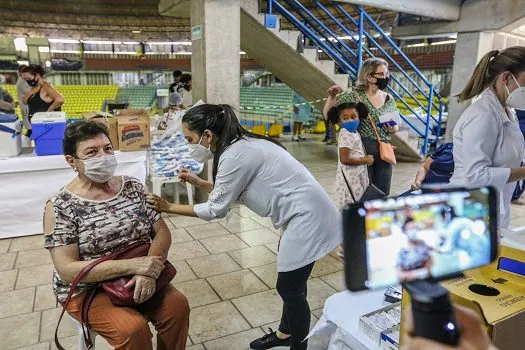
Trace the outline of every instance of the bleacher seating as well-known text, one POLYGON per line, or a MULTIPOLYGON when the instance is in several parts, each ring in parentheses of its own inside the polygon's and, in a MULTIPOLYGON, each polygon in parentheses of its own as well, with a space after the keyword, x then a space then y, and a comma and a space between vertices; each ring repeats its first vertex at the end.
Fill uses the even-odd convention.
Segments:
POLYGON ((85 112, 101 110, 105 100, 114 100, 118 91, 118 85, 59 85, 55 88, 64 96, 65 102, 61 109, 70 117, 77 117, 85 112))
POLYGON ((118 93, 119 100, 128 102, 130 107, 139 108, 147 108, 152 106, 154 100, 155 94, 155 88, 152 86, 138 86, 140 87, 135 87, 121 88, 119 94, 118 93))

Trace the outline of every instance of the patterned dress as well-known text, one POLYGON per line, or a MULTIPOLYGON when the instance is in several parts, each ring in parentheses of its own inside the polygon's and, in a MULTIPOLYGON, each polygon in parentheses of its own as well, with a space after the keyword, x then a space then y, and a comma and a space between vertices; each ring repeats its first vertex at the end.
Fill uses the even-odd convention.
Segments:
MULTIPOLYGON (((56 222, 53 231, 45 234, 45 248, 50 248, 74 244, 78 244, 80 260, 85 261, 93 260, 105 255, 118 251, 131 244, 139 241, 150 242, 154 223, 160 219, 160 214, 147 207, 145 200, 145 188, 137 179, 129 177, 123 177, 121 191, 114 197, 107 200, 98 201, 83 199, 73 194, 64 188, 54 195, 50 200, 54 207, 56 222)), ((53 290, 59 301, 63 302, 68 294, 70 284, 62 280, 54 268, 53 275, 53 290)), ((79 283, 73 295, 77 295, 90 288, 93 284, 85 283, 79 283)))
MULTIPOLYGON (((355 103, 363 102, 367 107, 369 112, 369 116, 376 127, 379 122, 379 116, 385 114, 395 112, 397 111, 397 107, 394 98, 389 94, 386 101, 382 107, 378 108, 374 107, 368 98, 364 90, 352 88, 342 94, 337 100, 336 105, 352 102, 355 103)), ((361 121, 358 131, 362 138, 377 140, 377 139, 374 131, 368 119, 361 121)), ((388 141, 392 139, 389 133, 378 127, 377 130, 382 141, 388 141)))
MULTIPOLYGON (((336 206, 340 211, 348 204, 354 202, 347 185, 342 174, 343 172, 357 201, 361 198, 369 184, 367 165, 350 166, 342 164, 340 158, 336 176, 334 196, 333 199, 336 206)), ((350 132, 343 128, 339 132, 338 148, 349 148, 351 157, 364 157, 366 154, 362 144, 360 135, 356 132, 350 132)))

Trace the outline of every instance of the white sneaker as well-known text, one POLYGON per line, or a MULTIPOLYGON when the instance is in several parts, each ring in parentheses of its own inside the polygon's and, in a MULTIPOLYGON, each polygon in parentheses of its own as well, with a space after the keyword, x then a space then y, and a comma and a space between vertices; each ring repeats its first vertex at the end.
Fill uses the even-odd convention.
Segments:
POLYGON ((297 141, 298 142, 299 141, 299 137, 295 135, 293 136, 292 137, 292 141, 297 141))

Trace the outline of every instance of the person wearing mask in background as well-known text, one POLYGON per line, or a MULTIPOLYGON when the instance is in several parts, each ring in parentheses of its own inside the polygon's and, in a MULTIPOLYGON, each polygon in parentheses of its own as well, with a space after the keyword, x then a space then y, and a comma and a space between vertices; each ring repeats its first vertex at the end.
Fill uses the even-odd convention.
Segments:
POLYGON ((298 94, 294 92, 292 100, 292 104, 294 104, 293 111, 293 122, 294 120, 292 141, 306 141, 306 138, 302 136, 303 126, 304 123, 307 122, 310 117, 312 110, 311 105, 303 97, 298 94))
POLYGON ((326 192, 305 167, 294 158, 278 141, 243 130, 232 107, 225 105, 204 104, 188 109, 182 120, 182 128, 191 149, 191 156, 197 161, 203 163, 213 159, 213 184, 187 172, 180 175, 182 179, 210 193, 208 201, 194 206, 173 204, 155 195, 148 195, 147 200, 157 211, 201 218, 208 221, 225 218, 236 201, 263 217, 270 217, 275 228, 282 230, 277 256, 277 290, 284 303, 280 326, 277 332, 272 331, 264 336, 253 341, 250 345, 251 349, 269 349, 276 346, 291 346, 291 350, 307 350, 307 341, 303 342, 309 331, 311 315, 307 299, 307 281, 315 262, 334 250, 342 240, 341 216, 326 192))
POLYGON ((28 117, 29 123, 34 114, 40 112, 45 112, 60 111, 64 101, 64 97, 51 86, 44 78, 45 72, 42 66, 38 65, 30 65, 21 70, 22 77, 27 83, 31 87, 22 98, 22 102, 28 105, 28 117))
POLYGON ((378 58, 371 58, 364 61, 358 73, 358 77, 355 88, 351 88, 339 96, 341 88, 336 85, 331 87, 328 91, 329 95, 325 104, 324 111, 325 116, 333 106, 337 106, 343 103, 356 103, 363 102, 369 110, 369 118, 361 123, 358 130, 367 154, 372 156, 375 160, 373 165, 369 167, 370 177, 375 186, 388 196, 390 193, 392 173, 392 165, 381 159, 379 152, 379 143, 374 129, 376 129, 381 141, 389 143, 391 139, 391 135, 396 133, 399 129, 398 125, 393 125, 385 124, 382 128, 378 127, 380 120, 380 116, 390 116, 399 115, 394 98, 384 91, 387 87, 390 80, 390 74, 388 70, 388 64, 384 59, 378 58))
POLYGON ((185 73, 180 78, 179 84, 176 90, 176 91, 183 99, 183 105, 186 106, 191 106, 192 104, 192 92, 191 94, 192 86, 192 78, 191 74, 185 73))
POLYGON ((499 227, 508 228, 510 221, 510 204, 517 181, 525 179, 525 168, 520 166, 524 156, 524 138, 517 121, 515 113, 512 109, 525 109, 525 46, 515 46, 501 51, 495 50, 488 53, 481 59, 462 92, 457 95, 460 103, 479 96, 477 100, 465 110, 455 127, 453 133, 453 155, 455 166, 450 185, 455 187, 464 186, 468 187, 493 186, 498 190, 500 199, 499 227))
POLYGON ((16 103, 15 102, 13 98, 7 91, 0 87, 0 113, 7 114, 15 114, 16 103))
POLYGON ((26 65, 20 65, 18 69, 18 78, 16 84, 16 90, 18 101, 21 111, 23 119, 23 125, 28 131, 31 127, 28 118, 28 108, 27 104, 23 103, 23 97, 31 88, 23 78, 21 73, 23 69, 27 67, 26 65))
POLYGON ((181 76, 183 75, 181 71, 179 70, 175 70, 173 73, 173 77, 174 81, 169 87, 169 93, 172 93, 177 92, 178 84, 179 86, 181 76))

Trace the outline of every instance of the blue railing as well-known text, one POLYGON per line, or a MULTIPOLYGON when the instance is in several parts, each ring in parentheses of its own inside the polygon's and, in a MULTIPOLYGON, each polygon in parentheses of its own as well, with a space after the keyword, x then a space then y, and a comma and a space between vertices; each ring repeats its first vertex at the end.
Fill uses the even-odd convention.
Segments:
POLYGON ((382 57, 409 83, 401 84, 400 78, 392 73, 391 78, 401 90, 415 102, 416 109, 389 85, 389 91, 396 100, 402 103, 413 116, 423 124, 424 128, 417 126, 406 115, 400 115, 403 120, 424 141, 420 152, 425 156, 431 144, 437 143, 441 134, 441 129, 443 109, 443 100, 433 85, 405 54, 362 7, 354 6, 358 16, 354 18, 342 5, 334 1, 332 5, 338 13, 337 17, 319 1, 311 2, 328 17, 323 21, 318 18, 305 6, 299 0, 268 0, 267 10, 270 15, 274 9, 278 12, 299 30, 355 81, 363 60, 369 57, 382 57), (402 67, 407 65, 422 83, 422 86, 402 67), (351 44, 338 38, 336 31, 345 35, 351 44), (417 93, 424 95, 425 103, 421 102, 417 97, 417 93), (378 42, 380 37, 384 41, 383 46, 378 42), (367 28, 374 30, 376 34, 371 34, 367 28), (436 124, 436 128, 431 128, 432 124, 436 124), (432 130, 436 131, 432 137, 432 130), (394 56, 387 52, 393 52, 394 56), (418 106, 421 111, 416 110, 418 106))

